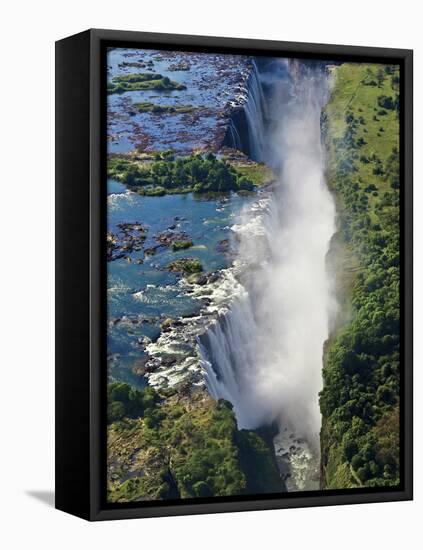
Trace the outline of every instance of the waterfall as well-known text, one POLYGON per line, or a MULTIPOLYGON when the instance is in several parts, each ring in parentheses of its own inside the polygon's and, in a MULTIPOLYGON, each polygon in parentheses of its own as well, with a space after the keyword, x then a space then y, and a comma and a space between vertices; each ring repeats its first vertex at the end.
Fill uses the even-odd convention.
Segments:
POLYGON ((251 98, 246 107, 252 155, 265 161, 273 167, 278 176, 276 189, 242 212, 240 222, 234 227, 239 245, 235 264, 241 289, 229 308, 200 340, 199 344, 208 390, 214 398, 225 398, 233 404, 239 428, 255 428, 277 422, 280 430, 274 444, 281 468, 291 480, 290 490, 311 488, 310 471, 316 472, 319 444, 320 416, 318 394, 322 386, 321 378, 323 345, 328 336, 329 317, 334 306, 330 281, 325 262, 330 240, 335 230, 335 207, 324 178, 324 153, 321 143, 320 114, 327 97, 327 80, 323 69, 308 67, 300 62, 290 64, 276 59, 263 76, 271 84, 268 102, 270 116, 266 122, 261 105, 263 99, 260 82, 251 79, 251 98))
POLYGON ((246 114, 249 141, 250 157, 254 160, 259 161, 263 160, 264 152, 265 120, 266 103, 264 97, 262 85, 259 76, 257 65, 253 58, 253 65, 251 75, 249 81, 249 94, 248 99, 245 105, 245 116, 246 114))
POLYGON ((205 371, 205 376, 208 389, 212 397, 216 399, 223 398, 229 401, 234 405, 238 424, 240 427, 255 426, 257 422, 257 411, 252 409, 252 401, 254 397, 254 388, 245 382, 240 366, 245 365, 247 371, 253 368, 252 358, 254 354, 254 339, 258 328, 255 321, 250 300, 248 293, 244 290, 232 303, 230 309, 223 313, 218 321, 200 340, 201 364, 205 371))
POLYGON ((257 65, 253 58, 250 75, 248 81, 248 93, 244 104, 236 109, 232 114, 229 120, 226 136, 224 141, 226 145, 239 150, 249 155, 254 161, 263 161, 265 132, 266 107, 266 103, 257 65))
POLYGON ((232 118, 230 118, 229 121, 228 129, 230 142, 232 146, 236 149, 241 150, 243 149, 242 141, 239 133, 235 123, 234 122, 232 118))

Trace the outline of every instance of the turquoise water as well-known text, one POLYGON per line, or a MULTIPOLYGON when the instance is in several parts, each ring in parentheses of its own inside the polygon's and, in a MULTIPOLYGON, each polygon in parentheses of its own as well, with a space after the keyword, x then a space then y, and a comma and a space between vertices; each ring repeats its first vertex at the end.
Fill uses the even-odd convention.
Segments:
POLYGON ((158 246, 156 235, 170 228, 176 232, 185 232, 194 245, 191 249, 175 252, 169 247, 159 247, 154 255, 147 255, 142 251, 129 253, 130 263, 125 257, 108 263, 108 343, 109 373, 111 378, 124 380, 136 385, 145 385, 144 377, 133 374, 132 369, 143 359, 146 344, 157 339, 160 334, 160 322, 169 317, 175 319, 182 316, 191 316, 199 313, 202 304, 178 284, 182 276, 166 271, 167 264, 179 258, 190 257, 199 259, 205 272, 213 272, 228 267, 228 258, 218 249, 220 241, 231 238, 231 226, 236 222, 242 206, 252 199, 233 195, 209 199, 191 195, 169 195, 161 197, 145 197, 126 191, 125 186, 113 180, 108 180, 108 230, 115 234, 119 232, 118 224, 124 222, 141 222, 148 232, 143 249, 158 246))
MULTIPOLYGON (((167 265, 178 258, 193 257, 201 261, 205 274, 228 267, 228 259, 218 249, 219 242, 231 237, 230 226, 234 224, 242 205, 251 199, 232 196, 207 199, 188 195, 170 195, 162 197, 144 197, 127 191, 125 186, 114 180, 108 180, 108 231, 119 235, 118 223, 141 223, 147 230, 143 250, 130 252, 129 257, 108 262, 108 341, 109 373, 111 377, 128 381, 136 385, 145 384, 142 376, 132 374, 133 367, 142 364, 146 346, 160 336, 160 323, 167 318, 189 317, 199 313, 203 304, 180 284, 181 276, 165 270, 167 265), (158 245, 156 235, 171 228, 176 232, 184 232, 195 245, 188 250, 173 252, 170 247, 159 247, 154 255, 145 255, 144 250, 158 245)), ((230 102, 241 100, 249 72, 248 58, 242 56, 117 48, 107 52, 108 81, 117 75, 142 72, 155 72, 185 85, 187 90, 160 91, 150 90, 128 92, 108 95, 108 153, 124 153, 135 150, 152 151, 172 148, 179 154, 188 154, 195 150, 208 148, 214 143, 221 143, 226 130, 224 114, 230 102), (134 103, 146 101, 162 105, 191 105, 198 108, 194 113, 157 115, 152 113, 139 113, 134 107, 134 103), (182 61, 189 70, 171 70, 182 61), (147 64, 144 68, 127 66, 133 62, 147 64)))

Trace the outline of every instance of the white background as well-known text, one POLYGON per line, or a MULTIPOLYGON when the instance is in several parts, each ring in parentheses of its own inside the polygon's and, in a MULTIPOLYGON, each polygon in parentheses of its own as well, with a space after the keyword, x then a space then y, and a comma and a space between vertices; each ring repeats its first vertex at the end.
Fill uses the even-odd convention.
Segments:
MULTIPOLYGON (((90 524, 55 510, 44 501, 52 501, 54 462, 54 277, 54 41, 91 27, 316 42, 409 48, 415 49, 415 138, 416 282, 422 279, 420 244, 423 219, 418 210, 422 203, 420 153, 423 145, 420 127, 422 108, 422 24, 417 1, 307 0, 290 2, 263 0, 198 0, 192 3, 184 0, 105 0, 37 1, 17 2, 2 2, 0 18, 1 61, 0 110, 1 169, 0 220, 1 289, 0 330, 1 337, 0 432, 0 543, 4 549, 27 548, 108 548, 180 549, 297 548, 352 549, 418 547, 422 537, 422 474, 419 466, 422 459, 422 400, 415 405, 416 442, 415 447, 415 502, 141 520, 90 524)), ((421 286, 416 284, 416 325, 415 374, 416 396, 421 386, 421 286)))

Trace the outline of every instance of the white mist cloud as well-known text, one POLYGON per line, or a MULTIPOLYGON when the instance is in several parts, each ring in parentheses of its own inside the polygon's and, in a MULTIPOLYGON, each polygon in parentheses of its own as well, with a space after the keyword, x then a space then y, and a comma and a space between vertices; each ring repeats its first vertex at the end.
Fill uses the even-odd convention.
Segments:
POLYGON ((321 422, 318 404, 318 393, 322 386, 322 362, 323 344, 328 335, 329 314, 333 307, 331 286, 325 262, 330 240, 335 230, 335 206, 324 179, 324 152, 321 145, 320 112, 325 101, 327 84, 324 72, 318 69, 301 69, 300 64, 289 67, 281 61, 279 75, 285 71, 286 76, 274 83, 268 108, 271 124, 266 134, 257 139, 267 145, 263 158, 279 172, 279 184, 269 199, 261 201, 255 210, 246 210, 237 229, 239 241, 239 261, 245 272, 240 279, 245 289, 222 320, 210 330, 204 342, 211 365, 206 366, 209 389, 214 396, 226 398, 233 403, 240 428, 254 428, 275 420, 316 445, 321 422))

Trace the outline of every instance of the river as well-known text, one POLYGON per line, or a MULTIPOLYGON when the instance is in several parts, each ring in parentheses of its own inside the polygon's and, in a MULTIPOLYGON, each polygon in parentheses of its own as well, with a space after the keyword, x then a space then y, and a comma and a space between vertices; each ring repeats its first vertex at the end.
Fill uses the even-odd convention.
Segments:
MULTIPOLYGON (((108 263, 108 354, 110 379, 124 380, 136 385, 172 386, 185 379, 206 388, 215 399, 224 398, 233 404, 239 429, 273 426, 275 455, 286 487, 290 491, 319 489, 319 432, 321 423, 318 395, 322 387, 322 363, 323 345, 328 336, 330 318, 336 307, 326 261, 330 240, 335 231, 335 206, 325 182, 325 155, 321 140, 320 115, 328 96, 328 81, 324 67, 310 66, 306 63, 273 58, 254 60, 244 110, 247 134, 233 122, 229 130, 234 146, 245 149, 254 160, 267 162, 277 176, 276 184, 251 196, 197 197, 191 194, 145 197, 132 193, 116 181, 108 180, 108 230, 117 233, 121 223, 142 223, 146 230, 145 249, 157 247, 157 237, 167 231, 182 231, 194 242, 188 256, 200 259, 205 273, 212 274, 203 285, 192 284, 165 269, 171 260, 188 254, 158 247, 154 254, 136 253, 128 261, 121 259, 108 263), (168 330, 161 330, 167 318, 179 320, 168 330), (221 243, 231 243, 231 253, 222 249, 221 243)), ((137 117, 129 121, 120 114, 126 110, 129 93, 119 97, 111 96, 109 108, 112 112, 110 152, 130 150, 137 117)), ((199 86, 200 93, 190 96, 190 103, 204 104, 208 90, 199 86)), ((114 52, 108 69, 112 72, 122 65, 122 54, 114 52)), ((150 129, 151 139, 157 139, 145 114, 138 127, 150 129)), ((165 75, 164 62, 153 51, 151 57, 165 75)), ((213 112, 204 119, 204 129, 213 122, 213 112)), ((185 148, 190 146, 189 139, 181 142, 185 148)))
POLYGON ((233 227, 239 242, 235 266, 240 284, 238 296, 201 339, 202 364, 206 372, 208 390, 216 398, 225 398, 233 404, 239 428, 256 428, 273 423, 279 429, 274 441, 277 459, 288 490, 319 489, 319 432, 321 423, 318 395, 322 387, 322 363, 323 345, 329 334, 329 319, 335 307, 330 276, 326 266, 326 256, 331 238, 335 231, 335 205, 325 183, 325 158, 321 141, 320 114, 328 94, 328 83, 324 68, 311 68, 302 63, 272 60, 261 74, 257 71, 251 90, 253 109, 247 110, 249 119, 259 105, 265 105, 265 123, 256 124, 250 135, 255 139, 251 147, 258 160, 266 161, 278 175, 278 182, 270 195, 243 209, 241 223, 233 227))

